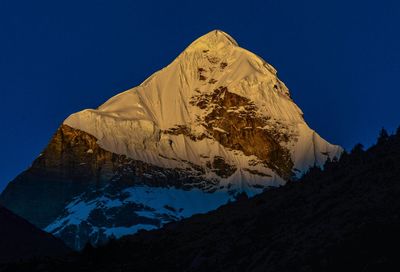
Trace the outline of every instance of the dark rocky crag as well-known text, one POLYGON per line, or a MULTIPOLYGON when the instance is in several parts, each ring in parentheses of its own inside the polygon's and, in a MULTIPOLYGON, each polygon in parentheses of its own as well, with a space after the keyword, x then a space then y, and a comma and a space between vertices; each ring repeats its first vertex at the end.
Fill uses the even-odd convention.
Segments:
POLYGON ((41 228, 45 227, 61 213, 64 207, 65 203, 75 196, 83 192, 90 186, 95 187, 99 185, 112 175, 113 170, 118 166, 121 157, 113 154, 102 149, 97 145, 94 137, 64 125, 59 128, 42 154, 35 160, 30 168, 18 176, 15 180, 10 183, 0 197, 0 203, 6 206, 14 212, 41 228))

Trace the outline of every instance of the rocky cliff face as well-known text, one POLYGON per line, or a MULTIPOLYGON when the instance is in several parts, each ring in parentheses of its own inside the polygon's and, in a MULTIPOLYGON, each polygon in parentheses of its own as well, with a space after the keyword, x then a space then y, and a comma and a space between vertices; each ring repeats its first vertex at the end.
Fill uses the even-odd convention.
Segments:
POLYGON ((64 207, 65 202, 71 199, 71 197, 87 189, 87 187, 100 186, 102 180, 106 179, 116 166, 118 156, 99 148, 94 137, 80 131, 71 128, 67 126, 61 126, 57 131, 44 151, 33 163, 31 167, 20 175, 12 182, 8 186, 1 196, 1 201, 8 204, 6 205, 15 212, 41 228, 45 227, 61 213, 64 207), (27 200, 32 200, 28 205, 26 204, 27 200))
POLYGON ((282 143, 287 143, 294 135, 281 132, 284 127, 277 123, 271 121, 271 126, 268 127, 269 116, 264 116, 257 113, 258 109, 254 102, 247 98, 228 91, 227 87, 222 86, 210 93, 202 94, 192 97, 191 104, 204 109, 209 108, 208 114, 203 117, 202 123, 209 135, 223 146, 230 149, 242 151, 245 156, 254 156, 258 158, 260 163, 277 173, 278 175, 287 180, 293 177, 292 169, 294 165, 288 148, 284 147, 282 143))
POLYGON ((168 222, 211 210, 235 198, 238 193, 245 192, 251 196, 259 193, 273 186, 284 185, 287 180, 297 178, 311 166, 323 164, 327 157, 339 157, 342 149, 325 141, 305 123, 302 112, 291 99, 288 89, 277 77, 275 69, 257 56, 241 47, 227 34, 221 31, 213 31, 196 40, 168 66, 153 75, 139 86, 113 97, 97 109, 89 109, 73 114, 65 120, 43 153, 36 159, 31 168, 12 181, 0 197, 1 203, 38 226, 62 238, 72 247, 79 249, 87 242, 100 243, 112 236, 118 237, 144 229, 157 228, 168 222))

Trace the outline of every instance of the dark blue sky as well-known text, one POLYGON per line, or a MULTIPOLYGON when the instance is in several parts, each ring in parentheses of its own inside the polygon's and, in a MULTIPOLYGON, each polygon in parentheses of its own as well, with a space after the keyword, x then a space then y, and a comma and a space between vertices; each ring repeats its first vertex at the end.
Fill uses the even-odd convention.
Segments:
POLYGON ((400 1, 337 0, 287 1, 282 0, 246 1, 100 1, 34 1, 0 0, 0 92, 1 96, 0 121, 1 127, 0 190, 21 171, 25 169, 41 151, 57 128, 69 114, 85 108, 96 107, 115 94, 138 84, 151 74, 171 62, 192 40, 213 29, 221 29, 233 36, 239 44, 261 56, 277 69, 280 77, 288 86, 295 101, 303 110, 309 125, 330 141, 350 148, 359 141, 367 146, 374 142, 379 129, 384 126, 391 132, 400 124, 400 90, 398 86, 400 71, 400 1))

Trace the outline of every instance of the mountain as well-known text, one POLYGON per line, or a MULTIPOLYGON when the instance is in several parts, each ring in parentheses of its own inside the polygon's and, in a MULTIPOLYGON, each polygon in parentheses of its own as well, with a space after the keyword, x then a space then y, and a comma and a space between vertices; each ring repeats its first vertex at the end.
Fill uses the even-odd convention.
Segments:
POLYGON ((100 244, 109 238, 134 233, 140 229, 155 229, 167 223, 199 213, 204 213, 235 199, 239 193, 244 192, 251 197, 269 188, 283 185, 289 180, 298 178, 311 166, 324 164, 327 158, 339 157, 342 151, 341 147, 329 144, 306 124, 302 112, 293 101, 287 88, 278 78, 276 70, 258 56, 238 46, 235 40, 223 31, 215 30, 201 37, 188 46, 171 64, 151 76, 140 85, 113 97, 96 109, 87 109, 69 116, 59 128, 47 147, 33 163, 31 167, 10 183, 0 197, 0 203, 31 222, 61 238, 70 246, 76 249, 82 249, 86 243, 100 244))
POLYGON ((225 205, 204 215, 195 215, 190 218, 167 224, 161 229, 149 231, 142 231, 132 236, 127 236, 95 249, 88 247, 78 256, 58 263, 50 260, 46 262, 30 262, 23 266, 12 267, 22 271, 37 271, 50 266, 59 271, 194 271, 280 271, 366 271, 400 271, 400 253, 398 249, 400 242, 400 178, 400 129, 396 135, 380 137, 378 144, 365 151, 358 144, 350 154, 345 153, 339 161, 328 161, 324 166, 324 170, 314 167, 301 179, 281 187, 269 190, 251 198, 245 198, 225 205))
POLYGON ((21 218, 5 208, 0 206, 0 263, 29 259, 35 257, 56 256, 60 256, 69 252, 70 250, 64 245, 62 241, 39 229, 24 219, 21 218))

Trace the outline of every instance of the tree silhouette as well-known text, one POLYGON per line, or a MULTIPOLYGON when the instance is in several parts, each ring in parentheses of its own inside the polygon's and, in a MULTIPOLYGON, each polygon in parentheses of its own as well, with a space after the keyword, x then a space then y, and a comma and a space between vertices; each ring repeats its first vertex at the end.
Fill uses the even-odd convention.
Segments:
POLYGON ((330 169, 332 163, 332 159, 328 156, 323 166, 323 169, 326 170, 330 169))
POLYGON ((359 144, 356 144, 353 148, 350 153, 352 155, 360 155, 364 153, 364 147, 361 143, 357 143, 359 144))
POLYGON ((382 128, 379 134, 377 142, 379 144, 383 144, 388 141, 389 137, 389 135, 385 128, 382 128))
POLYGON ((400 126, 399 126, 396 131, 395 137, 396 136, 398 138, 400 138, 400 126))

